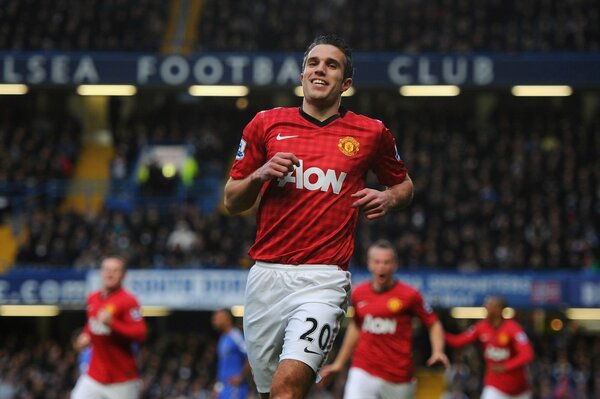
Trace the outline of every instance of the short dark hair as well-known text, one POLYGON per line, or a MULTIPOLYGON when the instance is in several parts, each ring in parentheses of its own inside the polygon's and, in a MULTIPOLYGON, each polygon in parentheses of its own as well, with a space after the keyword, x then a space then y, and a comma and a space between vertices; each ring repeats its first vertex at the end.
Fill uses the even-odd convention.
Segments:
POLYGON ((316 37, 313 41, 307 48, 304 54, 303 61, 303 69, 306 64, 308 54, 315 46, 323 44, 330 45, 334 46, 341 50, 345 56, 344 74, 343 79, 352 78, 354 70, 352 58, 352 51, 350 47, 345 40, 338 36, 334 34, 324 34, 316 37))
POLYGON ((372 248, 377 248, 381 249, 390 250, 393 254, 395 259, 397 260, 398 256, 396 248, 389 240, 385 239, 379 239, 373 243, 369 246, 369 250, 372 248))

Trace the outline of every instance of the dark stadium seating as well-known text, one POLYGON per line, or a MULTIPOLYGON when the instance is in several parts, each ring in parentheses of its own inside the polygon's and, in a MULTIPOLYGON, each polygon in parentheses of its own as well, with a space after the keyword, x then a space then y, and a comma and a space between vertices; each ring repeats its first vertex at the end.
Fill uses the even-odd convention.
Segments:
MULTIPOLYGON (((577 110, 578 98, 566 100, 564 106, 556 107, 549 101, 521 104, 515 99, 502 99, 485 119, 478 119, 477 113, 464 109, 475 97, 452 107, 445 101, 426 105, 416 111, 399 105, 377 115, 391 127, 398 139, 399 149, 415 182, 416 194, 414 204, 407 210, 375 222, 360 221, 352 267, 361 269, 365 265, 364 250, 372 240, 384 235, 396 243, 403 267, 457 268, 461 270, 561 269, 577 270, 596 267, 598 246, 598 223, 594 216, 593 187, 597 186, 599 168, 597 159, 599 120, 595 117, 584 121, 577 110), (428 118, 435 111, 436 119, 428 118)), ((246 252, 253 237, 254 222, 252 217, 226 217, 216 208, 210 213, 202 212, 198 205, 205 192, 200 190, 183 199, 184 206, 173 206, 163 202, 158 211, 160 222, 155 226, 148 225, 148 216, 155 212, 151 205, 131 203, 128 211, 106 208, 96 219, 72 214, 58 223, 57 211, 40 209, 32 214, 32 233, 21 249, 18 263, 85 264, 83 260, 125 246, 131 254, 134 267, 216 266, 248 266, 246 252), (198 243, 185 253, 166 244, 179 220, 186 220, 198 243), (52 243, 41 258, 31 249, 40 246, 40 236, 52 243), (71 242, 67 251, 59 250, 76 227, 79 242, 71 242), (43 219, 56 220, 51 223, 41 223, 43 219), (55 246, 61 255, 53 255, 55 246), (47 229, 40 228, 36 223, 46 225, 47 229)), ((241 126, 222 127, 219 135, 212 134, 211 123, 193 121, 172 136, 196 148, 201 172, 213 176, 214 183, 207 192, 220 191, 228 170, 228 166, 241 130, 241 126)), ((161 141, 158 133, 173 126, 178 114, 165 113, 167 120, 144 140, 127 132, 117 142, 129 159, 134 159, 142 144, 161 141)), ((146 129, 135 122, 137 134, 146 129)), ((375 104, 374 108, 385 109, 386 104, 375 104)), ((182 202, 173 198, 173 205, 182 202)), ((157 127, 155 120, 147 123, 157 127)), ((243 116, 249 120, 251 112, 243 116)))
POLYGON ((208 0, 198 27, 198 50, 302 51, 317 33, 337 32, 347 38, 356 51, 450 52, 494 51, 499 52, 600 51, 600 6, 596 0, 530 0, 514 2, 497 0, 481 2, 476 0, 433 0, 419 1, 409 0, 387 1, 333 0, 321 2, 316 9, 309 0, 277 1, 263 0, 240 3, 234 0, 208 0))
POLYGON ((53 2, 41 2, 29 0, 1 0, 0 5, 0 50, 105 51, 158 51, 168 18, 169 2, 160 0, 123 0, 65 0, 53 2))

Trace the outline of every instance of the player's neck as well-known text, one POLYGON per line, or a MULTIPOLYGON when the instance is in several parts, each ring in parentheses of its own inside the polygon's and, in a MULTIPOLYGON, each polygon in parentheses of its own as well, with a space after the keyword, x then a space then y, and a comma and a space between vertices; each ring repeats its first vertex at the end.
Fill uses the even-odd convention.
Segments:
POLYGON ((108 296, 114 293, 120 289, 120 286, 116 286, 118 287, 104 287, 102 290, 102 292, 104 296, 108 296))
POLYGON ((496 329, 500 327, 502 324, 504 320, 504 319, 500 317, 501 318, 493 318, 488 320, 492 327, 496 329))
POLYGON ((315 104, 310 102, 305 99, 302 105, 302 109, 305 113, 314 118, 322 122, 326 120, 339 113, 340 103, 341 100, 337 101, 333 104, 329 105, 315 104))
POLYGON ((387 291, 393 287, 395 283, 395 280, 392 280, 382 285, 376 284, 376 283, 372 281, 371 283, 371 287, 374 292, 378 293, 382 293, 387 291))

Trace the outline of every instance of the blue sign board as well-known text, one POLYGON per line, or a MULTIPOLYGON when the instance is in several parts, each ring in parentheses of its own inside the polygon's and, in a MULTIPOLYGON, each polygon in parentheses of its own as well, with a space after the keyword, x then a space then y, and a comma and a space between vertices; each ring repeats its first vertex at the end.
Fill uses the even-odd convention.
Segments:
MULTIPOLYGON (((174 54, 165 56, 147 53, 103 53, 15 52, 0 52, 0 82, 40 85, 119 84, 131 84, 143 87, 179 87, 193 85, 246 85, 252 87, 287 86, 292 87, 299 85, 302 62, 302 53, 196 53, 189 56, 174 54)), ((355 71, 354 82, 355 87, 395 87, 412 84, 448 84, 466 87, 504 87, 519 84, 567 84, 575 86, 600 86, 600 54, 592 53, 506 54, 502 53, 446 54, 417 54, 356 52, 354 56, 355 71)))
MULTIPOLYGON (((600 276, 588 276, 573 272, 549 272, 529 271, 506 273, 494 272, 460 273, 452 271, 420 270, 398 272, 396 277, 420 290, 431 305, 446 308, 457 306, 480 306, 487 295, 496 294, 504 296, 510 306, 521 308, 596 307, 600 307, 600 276)), ((129 270, 124 285, 137 296, 143 305, 155 305, 178 309, 212 310, 216 308, 243 304, 247 274, 246 270, 232 269, 129 270)), ((83 308, 88 293, 100 287, 99 273, 95 271, 55 270, 25 270, 15 269, 0 277, 0 304, 51 304, 83 308)), ((356 285, 369 279, 371 275, 367 271, 352 272, 352 284, 356 285)))

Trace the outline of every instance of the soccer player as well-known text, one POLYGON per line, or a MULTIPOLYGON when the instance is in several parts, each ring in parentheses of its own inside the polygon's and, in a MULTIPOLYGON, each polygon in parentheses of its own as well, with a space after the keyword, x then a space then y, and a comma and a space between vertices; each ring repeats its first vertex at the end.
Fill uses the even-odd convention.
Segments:
POLYGON ((353 289, 351 301, 355 310, 354 316, 348 325, 342 346, 334 362, 324 367, 321 373, 324 383, 334 374, 340 372, 351 357, 353 358, 344 393, 344 399, 411 399, 415 397, 416 385, 412 353, 412 324, 415 317, 428 327, 432 353, 426 363, 430 366, 436 364, 449 365, 448 359, 444 352, 444 330, 437 316, 427 304, 418 290, 394 278, 398 263, 397 254, 391 243, 385 240, 379 240, 369 247, 367 260, 368 268, 371 273, 371 280, 358 285, 353 289))
POLYGON ((246 125, 224 193, 224 204, 231 214, 240 213, 252 207, 259 196, 256 240, 248 252, 255 262, 249 273, 246 291, 244 325, 249 360, 261 398, 301 398, 306 396, 331 348, 349 300, 350 277, 346 269, 354 249, 354 233, 360 209, 367 219, 375 219, 408 205, 412 198, 413 184, 396 149, 394 138, 382 122, 352 112, 341 107, 341 94, 351 87, 353 71, 351 50, 343 40, 333 35, 319 36, 307 47, 300 76, 304 95, 301 107, 277 108, 260 112, 246 125), (380 190, 364 187, 368 170, 373 170, 384 188, 380 190))
POLYGON ((214 328, 222 333, 219 340, 217 348, 218 361, 217 372, 217 378, 218 382, 215 385, 215 389, 218 399, 244 399, 248 396, 249 388, 246 378, 250 371, 250 369, 247 359, 246 348, 243 335, 239 328, 234 325, 234 321, 232 313, 226 309, 218 309, 213 313, 212 320, 212 324, 214 328))
POLYGON ((91 345, 91 357, 87 373, 80 376, 71 395, 71 399, 138 399, 140 392, 140 382, 135 360, 133 346, 145 342, 147 330, 137 299, 121 286, 127 272, 125 260, 116 256, 109 256, 102 261, 100 274, 103 288, 90 294, 87 300, 87 323, 75 343, 75 349, 80 350, 91 345))
POLYGON ((484 303, 487 313, 486 319, 476 323, 467 331, 457 335, 448 333, 445 334, 447 344, 451 347, 461 347, 477 341, 481 344, 486 365, 486 370, 484 380, 484 388, 480 399, 530 399, 531 395, 525 368, 533 359, 534 352, 526 334, 518 323, 511 319, 505 319, 502 314, 506 304, 503 298, 498 296, 489 296, 484 303))

